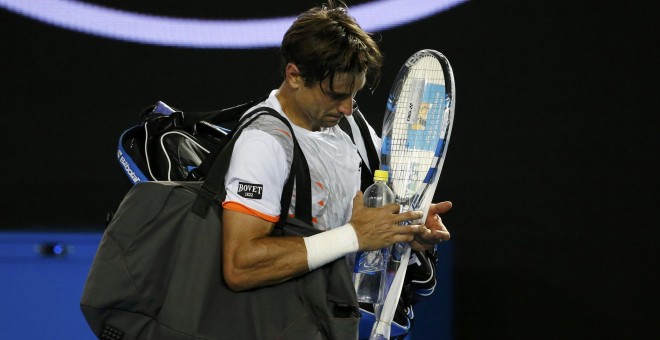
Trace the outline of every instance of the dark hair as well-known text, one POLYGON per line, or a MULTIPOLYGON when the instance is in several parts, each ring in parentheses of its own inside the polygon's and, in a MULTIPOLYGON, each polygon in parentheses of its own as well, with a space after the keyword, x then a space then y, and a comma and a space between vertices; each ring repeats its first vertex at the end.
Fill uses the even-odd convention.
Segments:
POLYGON ((306 86, 310 86, 315 82, 329 79, 330 90, 333 91, 333 83, 336 73, 346 73, 357 75, 362 72, 367 72, 367 85, 373 90, 378 83, 383 57, 376 43, 369 34, 360 27, 353 17, 349 16, 346 7, 342 2, 338 6, 334 1, 330 0, 327 5, 313 8, 302 13, 287 31, 284 36, 281 46, 282 67, 284 71, 288 62, 296 65, 300 71, 306 86))

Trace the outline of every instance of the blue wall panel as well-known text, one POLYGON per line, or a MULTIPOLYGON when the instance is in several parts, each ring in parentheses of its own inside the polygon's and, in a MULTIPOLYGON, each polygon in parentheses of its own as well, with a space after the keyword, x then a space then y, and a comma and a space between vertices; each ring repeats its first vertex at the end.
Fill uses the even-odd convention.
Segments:
MULTIPOLYGON (((0 232, 0 291, 3 297, 0 306, 0 338, 29 340, 34 339, 95 339, 79 309, 79 302, 84 283, 102 234, 98 232, 75 233, 69 232, 6 232, 0 232), (57 244, 67 253, 60 255, 44 254, 43 250, 58 250, 57 244)), ((415 309, 416 321, 413 339, 450 339, 451 301, 450 243, 441 245, 438 272, 439 280, 434 294, 428 299, 417 304, 415 309)))

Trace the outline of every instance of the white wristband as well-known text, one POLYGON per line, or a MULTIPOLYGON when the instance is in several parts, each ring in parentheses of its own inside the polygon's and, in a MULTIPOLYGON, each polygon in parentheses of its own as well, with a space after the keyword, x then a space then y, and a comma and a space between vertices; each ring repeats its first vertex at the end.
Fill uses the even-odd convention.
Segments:
POLYGON ((307 258, 308 266, 310 271, 320 267, 334 260, 351 253, 356 252, 359 248, 359 242, 353 226, 349 223, 340 227, 311 236, 303 238, 307 251, 307 258))

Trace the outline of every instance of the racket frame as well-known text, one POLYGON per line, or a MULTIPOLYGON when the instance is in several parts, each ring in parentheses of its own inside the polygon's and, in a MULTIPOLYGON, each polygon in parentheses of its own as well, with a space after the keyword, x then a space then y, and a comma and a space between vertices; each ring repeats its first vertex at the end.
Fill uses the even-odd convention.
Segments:
MULTIPOLYGON (((424 179, 412 196, 403 196, 394 190, 394 176, 390 175, 387 183, 392 187, 402 212, 412 210, 423 210, 424 214, 421 223, 425 222, 444 162, 453 124, 455 104, 455 88, 453 72, 448 60, 444 55, 437 51, 428 49, 424 49, 417 52, 410 57, 401 68, 398 73, 387 101, 383 127, 383 145, 381 151, 381 169, 389 171, 392 157, 392 135, 394 127, 394 121, 400 99, 399 96, 403 90, 411 68, 423 59, 430 56, 439 61, 444 79, 444 101, 441 124, 446 124, 440 131, 441 136, 435 148, 434 157, 424 179)), ((399 259, 396 258, 397 245, 392 246, 392 255, 395 261, 400 261, 395 274, 388 274, 389 287, 386 291, 386 299, 382 306, 375 309, 380 311, 376 317, 376 321, 373 327, 370 339, 389 339, 391 325, 401 293, 410 253, 410 245, 406 242, 402 248, 399 244, 399 259)), ((409 124, 412 119, 419 118, 414 116, 419 110, 419 105, 415 106, 414 103, 421 103, 420 98, 415 98, 406 115, 409 124)), ((411 86, 413 95, 420 96, 419 91, 420 84, 413 82, 411 86)))

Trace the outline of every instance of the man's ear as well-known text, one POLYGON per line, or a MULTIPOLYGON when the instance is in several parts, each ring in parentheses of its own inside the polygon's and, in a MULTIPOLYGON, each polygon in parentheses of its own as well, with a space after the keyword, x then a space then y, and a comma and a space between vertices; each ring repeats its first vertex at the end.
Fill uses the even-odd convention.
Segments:
POLYGON ((300 73, 300 71, 296 65, 292 63, 287 63, 285 70, 285 80, 290 87, 296 89, 304 85, 304 81, 300 73))

